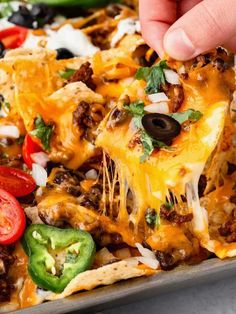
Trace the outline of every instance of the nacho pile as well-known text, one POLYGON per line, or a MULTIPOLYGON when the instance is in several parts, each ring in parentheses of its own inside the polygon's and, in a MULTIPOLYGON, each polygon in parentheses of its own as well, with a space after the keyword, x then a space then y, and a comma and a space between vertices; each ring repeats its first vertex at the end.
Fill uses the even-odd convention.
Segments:
POLYGON ((172 60, 167 56, 162 60, 146 45, 141 36, 136 11, 121 4, 97 11, 84 19, 66 21, 58 27, 73 26, 92 38, 96 50, 91 56, 78 56, 67 59, 59 59, 56 50, 45 48, 41 41, 35 49, 23 48, 8 51, 0 61, 0 89, 1 99, 0 138, 1 166, 22 170, 34 178, 37 188, 27 196, 18 198, 27 218, 27 226, 23 236, 14 246, 0 246, 0 263, 2 254, 8 255, 7 276, 4 280, 7 298, 0 305, 0 313, 66 297, 77 292, 135 277, 147 276, 182 265, 192 265, 214 256, 221 258, 236 256, 236 202, 235 117, 233 97, 235 86, 232 55, 220 47, 185 63, 172 60), (1 127, 16 127, 14 135, 2 132, 1 127), (122 23, 129 23, 131 31, 121 33, 122 23), (32 141, 34 150, 26 153, 26 141, 32 141))

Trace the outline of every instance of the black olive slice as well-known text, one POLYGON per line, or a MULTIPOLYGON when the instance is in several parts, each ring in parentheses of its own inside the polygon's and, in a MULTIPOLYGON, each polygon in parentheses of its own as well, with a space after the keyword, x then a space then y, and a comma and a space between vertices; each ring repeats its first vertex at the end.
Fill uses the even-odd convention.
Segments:
POLYGON ((55 12, 53 8, 48 6, 48 5, 42 3, 38 3, 33 5, 31 10, 31 14, 39 23, 41 27, 48 23, 52 22, 55 15, 55 12))
POLYGON ((24 6, 20 6, 18 11, 12 13, 12 14, 8 19, 8 21, 16 25, 22 26, 28 28, 38 28, 33 26, 35 25, 34 24, 35 20, 32 16, 30 11, 25 7, 24 6))
POLYGON ((142 124, 146 132, 152 137, 157 140, 165 142, 168 142, 172 140, 181 133, 181 126, 178 121, 167 115, 163 114, 155 113, 150 113, 152 114, 147 114, 143 116, 142 120, 142 124))
POLYGON ((46 5, 47 4, 36 4, 34 5, 33 5, 31 10, 30 10, 25 6, 19 6, 19 7, 18 11, 12 13, 12 14, 8 19, 8 21, 14 24, 28 28, 35 29, 42 27, 46 24, 52 22, 53 18, 55 14, 54 10, 46 5))
POLYGON ((57 60, 66 59, 74 58, 74 54, 72 52, 65 48, 58 48, 57 50, 56 48, 57 54, 56 60, 57 58, 57 60))
POLYGON ((3 58, 5 54, 5 48, 4 44, 0 41, 0 58, 3 58))

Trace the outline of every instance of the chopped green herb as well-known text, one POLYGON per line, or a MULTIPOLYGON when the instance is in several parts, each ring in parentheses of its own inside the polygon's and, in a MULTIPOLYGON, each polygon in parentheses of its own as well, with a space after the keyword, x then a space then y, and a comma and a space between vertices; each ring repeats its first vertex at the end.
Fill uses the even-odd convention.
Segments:
POLYGON ((160 218, 158 214, 154 209, 148 208, 145 214, 145 219, 148 226, 153 229, 154 228, 160 225, 160 218))
POLYGON ((11 107, 10 103, 9 102, 5 102, 4 104, 6 108, 10 111, 11 107))
POLYGON ((59 71, 59 74, 61 78, 65 79, 69 79, 76 71, 75 69, 71 69, 67 68, 63 71, 59 71))
POLYGON ((139 100, 134 102, 133 102, 128 105, 129 104, 124 104, 124 108, 130 115, 135 116, 143 116, 144 114, 144 108, 145 106, 143 102, 139 100))
POLYGON ((166 208, 170 210, 173 209, 174 204, 170 202, 165 202, 164 205, 166 208))
POLYGON ((235 182, 232 188, 234 190, 236 190, 236 184, 235 182))
POLYGON ((133 117, 135 126, 141 131, 141 135, 140 138, 144 149, 144 153, 143 154, 140 158, 140 162, 142 163, 146 161, 146 160, 151 154, 155 148, 168 148, 168 146, 164 143, 160 141, 158 141, 154 139, 146 133, 142 125, 142 124, 141 120, 145 113, 144 107, 145 107, 144 103, 142 101, 138 100, 138 101, 132 103, 128 105, 124 103, 124 109, 133 117))
POLYGON ((135 128, 142 129, 143 128, 142 123, 142 116, 137 116, 133 118, 134 120, 134 125, 137 127, 135 128))
POLYGON ((142 125, 141 121, 144 114, 144 108, 145 106, 143 102, 139 100, 135 102, 134 102, 129 105, 128 104, 124 104, 124 109, 134 118, 134 122, 135 126, 139 129, 142 129, 142 125))
POLYGON ((160 141, 158 141, 154 139, 150 136, 144 131, 142 131, 141 136, 140 138, 143 145, 144 151, 143 155, 140 158, 140 162, 142 163, 146 161, 147 159, 152 153, 155 148, 168 148, 168 146, 164 143, 160 141))
POLYGON ((143 154, 140 158, 140 162, 142 163, 146 161, 147 159, 152 153, 154 149, 153 143, 151 138, 146 132, 142 132, 141 135, 141 140, 144 150, 143 154))
POLYGON ((178 112, 170 114, 170 116, 180 123, 181 124, 182 124, 187 121, 193 122, 197 122, 203 115, 200 111, 197 111, 193 109, 189 109, 183 112, 178 112))
POLYGON ((35 123, 35 128, 34 130, 30 132, 33 136, 35 136, 40 139, 42 143, 45 150, 50 150, 50 142, 52 134, 53 128, 53 127, 54 126, 45 124, 45 123, 41 116, 40 115, 36 118, 35 123))
POLYGON ((236 112, 236 109, 232 108, 231 110, 234 112, 236 112))
POLYGON ((161 61, 156 65, 150 68, 146 67, 141 67, 136 73, 136 79, 141 80, 145 80, 147 83, 145 90, 147 94, 152 94, 160 92, 161 86, 163 84, 165 84, 165 80, 164 69, 168 68, 166 61, 161 61))
POLYGON ((22 145, 24 141, 25 136, 24 138, 24 136, 20 136, 17 140, 18 141, 16 141, 18 145, 22 145))

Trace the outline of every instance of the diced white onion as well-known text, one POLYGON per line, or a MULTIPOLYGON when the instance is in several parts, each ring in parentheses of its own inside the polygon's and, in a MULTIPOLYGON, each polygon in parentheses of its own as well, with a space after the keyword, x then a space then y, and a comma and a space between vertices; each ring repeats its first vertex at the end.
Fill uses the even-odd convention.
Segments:
POLYGON ((43 189, 41 187, 37 189, 36 194, 37 197, 41 197, 43 194, 43 189))
POLYGON ((159 262, 158 261, 151 258, 145 257, 136 257, 137 260, 141 263, 151 268, 152 269, 158 269, 159 265, 159 262))
POLYGON ((204 79, 203 78, 201 74, 199 73, 198 72, 197 79, 198 80, 200 81, 204 79))
POLYGON ((33 163, 32 168, 32 177, 33 177, 35 181, 38 186, 45 187, 47 182, 47 173, 45 169, 41 166, 35 163, 33 163))
POLYGON ((143 247, 140 243, 137 243, 135 244, 138 250, 142 256, 147 258, 151 258, 155 260, 156 260, 156 256, 155 255, 152 251, 148 249, 143 247))
POLYGON ((145 106, 145 111, 151 113, 155 113, 168 114, 169 112, 169 107, 167 102, 159 102, 161 103, 156 103, 145 106))
POLYGON ((178 69, 178 73, 181 74, 185 74, 186 72, 185 66, 183 65, 178 69))
POLYGON ((9 108, 4 104, 3 104, 0 110, 0 117, 7 117, 9 114, 9 108))
POLYGON ((96 180, 98 176, 97 171, 94 169, 92 169, 88 171, 85 175, 86 179, 91 180, 96 180))
POLYGON ((180 83, 179 79, 179 75, 174 71, 169 69, 165 69, 163 70, 164 72, 166 81, 171 84, 175 85, 179 85, 180 83))
POLYGON ((169 100, 165 93, 163 92, 159 92, 161 93, 157 93, 148 95, 148 99, 153 103, 163 102, 167 102, 169 100))
POLYGON ((17 127, 13 125, 0 125, 0 137, 16 138, 16 139, 20 137, 20 132, 18 128, 19 127, 17 127))
POLYGON ((45 168, 47 164, 47 163, 49 160, 48 155, 44 152, 36 152, 38 153, 34 153, 30 155, 30 156, 34 163, 35 163, 45 168))

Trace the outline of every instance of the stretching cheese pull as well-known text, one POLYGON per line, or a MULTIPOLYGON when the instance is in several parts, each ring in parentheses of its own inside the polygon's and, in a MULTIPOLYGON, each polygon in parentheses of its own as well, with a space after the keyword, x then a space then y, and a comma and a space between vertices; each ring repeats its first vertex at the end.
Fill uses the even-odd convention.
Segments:
MULTIPOLYGON (((174 141, 170 150, 155 150, 146 162, 140 163, 142 152, 140 145, 130 148, 129 143, 137 132, 130 119, 112 129, 108 126, 109 117, 101 124, 101 132, 97 139, 96 144, 104 149, 116 165, 120 187, 120 205, 118 219, 119 223, 134 230, 135 235, 141 234, 153 248, 157 249, 162 246, 157 240, 162 241, 160 234, 162 227, 153 231, 145 225, 145 213, 148 208, 152 208, 159 212, 161 206, 174 195, 179 212, 192 212, 194 218, 189 227, 197 236, 205 247, 211 251, 215 251, 214 247, 210 246, 203 234, 208 234, 208 223, 206 211, 200 207, 197 185, 206 163, 214 151, 221 136, 228 113, 230 100, 230 92, 233 87, 233 72, 230 70, 225 73, 221 73, 210 64, 203 67, 190 69, 188 76, 181 79, 185 97, 180 112, 190 109, 199 110, 203 115, 199 121, 191 125, 188 131, 183 131, 174 141), (131 189, 134 199, 134 205, 132 212, 128 212, 126 204, 127 191, 131 189), (186 194, 188 199, 188 208, 182 203, 181 196, 186 194)), ((139 99, 146 103, 146 96, 142 94, 143 82, 135 81, 124 93, 120 99, 119 105, 127 94, 132 102, 139 99)), ((174 68, 178 68, 178 64, 170 60, 169 65, 174 68)), ((170 234, 169 230, 165 235, 168 240, 170 234)), ((166 224, 161 222, 161 226, 166 224)))

